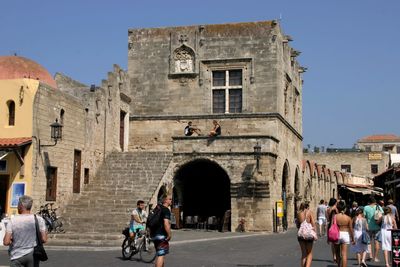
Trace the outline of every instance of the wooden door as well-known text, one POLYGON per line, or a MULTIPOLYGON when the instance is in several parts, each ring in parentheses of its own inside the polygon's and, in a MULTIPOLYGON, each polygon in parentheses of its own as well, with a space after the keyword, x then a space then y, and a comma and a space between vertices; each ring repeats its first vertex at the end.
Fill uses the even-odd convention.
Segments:
POLYGON ((125 122, 125 117, 126 113, 122 111, 120 113, 120 143, 121 151, 124 151, 124 139, 125 125, 124 120, 125 122))
POLYGON ((55 167, 48 167, 47 171, 47 175, 46 192, 46 201, 56 201, 57 187, 57 168, 55 167))
POLYGON ((9 176, 7 175, 0 175, 0 220, 4 212, 6 212, 7 198, 8 184, 9 180, 9 176))
POLYGON ((81 173, 81 151, 77 150, 74 150, 74 157, 73 180, 73 193, 80 193, 80 189, 81 173))

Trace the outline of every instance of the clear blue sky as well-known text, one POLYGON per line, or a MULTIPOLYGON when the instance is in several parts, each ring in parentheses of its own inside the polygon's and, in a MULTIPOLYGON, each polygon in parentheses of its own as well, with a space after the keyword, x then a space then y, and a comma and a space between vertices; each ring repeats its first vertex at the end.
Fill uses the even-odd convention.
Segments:
POLYGON ((52 73, 61 72, 87 84, 100 84, 115 63, 126 69, 127 65, 127 33, 129 28, 207 24, 269 20, 281 17, 283 30, 295 39, 290 45, 303 52, 298 59, 302 65, 308 67, 308 71, 304 76, 303 99, 303 125, 304 147, 308 144, 321 146, 350 147, 361 137, 372 134, 389 133, 400 135, 399 111, 400 93, 399 79, 400 71, 400 1, 396 0, 339 0, 335 1, 309 0, 274 0, 222 0, 183 1, 173 0, 145 1, 123 0, 106 1, 102 0, 80 0, 56 1, 52 0, 28 1, 13 0, 0 2, 0 55, 9 55, 15 53, 33 59, 44 66, 52 73))

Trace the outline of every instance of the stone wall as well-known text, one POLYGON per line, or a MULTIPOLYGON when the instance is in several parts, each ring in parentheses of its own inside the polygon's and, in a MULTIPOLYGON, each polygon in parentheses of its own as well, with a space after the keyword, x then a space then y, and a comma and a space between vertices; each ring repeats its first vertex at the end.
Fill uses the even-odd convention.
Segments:
POLYGON ((56 201, 59 206, 65 205, 73 196, 73 186, 74 150, 81 150, 81 165, 80 188, 84 187, 84 172, 86 168, 89 172, 89 182, 107 155, 114 151, 127 150, 128 145, 129 117, 129 107, 130 97, 122 93, 128 86, 126 80, 126 73, 115 65, 113 72, 108 73, 108 79, 102 81, 102 87, 91 88, 73 80, 61 74, 56 74, 56 80, 59 85, 59 89, 54 89, 41 84, 34 100, 33 134, 36 138, 33 161, 34 191, 34 197, 38 203, 44 203, 46 199, 46 173, 47 167, 57 167, 57 194, 56 201), (41 147, 39 152, 38 140, 43 144, 50 144, 54 143, 50 138, 50 125, 56 119, 63 124, 63 133, 62 140, 57 142, 57 146, 41 147), (120 112, 125 111, 125 142, 123 149, 120 145, 120 112))
POLYGON ((388 168, 389 160, 389 154, 386 152, 333 152, 331 153, 305 153, 304 156, 305 159, 321 164, 326 165, 327 168, 337 171, 341 171, 341 165, 351 165, 351 173, 357 176, 369 177, 371 178, 375 176, 376 174, 371 173, 371 165, 374 164, 378 165, 378 173, 382 172, 388 168))

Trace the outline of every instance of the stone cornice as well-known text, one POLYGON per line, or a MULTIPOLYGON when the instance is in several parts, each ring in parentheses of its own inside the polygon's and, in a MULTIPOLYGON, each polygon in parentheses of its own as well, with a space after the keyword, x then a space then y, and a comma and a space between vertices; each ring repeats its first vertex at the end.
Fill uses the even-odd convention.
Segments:
POLYGON ((272 136, 266 135, 241 135, 225 136, 221 135, 221 136, 214 137, 202 136, 173 136, 172 139, 175 140, 189 140, 208 139, 228 139, 232 140, 237 139, 270 139, 277 143, 281 142, 276 138, 272 136))
POLYGON ((275 118, 279 120, 294 134, 301 140, 303 140, 302 136, 291 124, 278 113, 236 113, 232 114, 212 114, 190 115, 134 115, 130 116, 130 121, 135 121, 158 120, 189 120, 210 119, 227 119, 250 118, 275 118))
MULTIPOLYGON (((173 155, 176 156, 192 156, 190 157, 197 156, 205 156, 209 157, 222 156, 247 156, 254 157, 254 152, 173 152, 173 155)), ((275 158, 279 157, 278 156, 277 154, 269 152, 260 152, 262 153, 258 153, 262 156, 269 156, 275 158)))

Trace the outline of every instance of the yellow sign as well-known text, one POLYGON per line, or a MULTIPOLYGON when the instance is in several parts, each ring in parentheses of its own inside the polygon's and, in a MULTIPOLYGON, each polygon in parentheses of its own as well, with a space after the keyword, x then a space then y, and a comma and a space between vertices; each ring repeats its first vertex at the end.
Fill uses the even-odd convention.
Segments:
POLYGON ((283 205, 283 201, 279 200, 281 201, 277 201, 276 204, 276 211, 277 217, 282 218, 284 215, 283 205))
POLYGON ((380 153, 369 153, 368 156, 368 160, 382 160, 382 154, 380 153))

